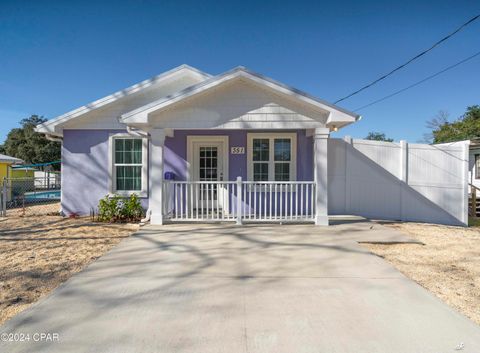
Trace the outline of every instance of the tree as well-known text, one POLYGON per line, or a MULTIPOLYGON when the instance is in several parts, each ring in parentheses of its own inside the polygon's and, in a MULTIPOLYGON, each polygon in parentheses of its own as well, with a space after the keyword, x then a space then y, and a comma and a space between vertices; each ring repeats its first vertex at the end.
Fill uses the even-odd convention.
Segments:
POLYGON ((422 142, 431 143, 432 143, 434 139, 433 132, 439 129, 448 122, 449 118, 449 114, 448 112, 444 110, 440 110, 432 119, 426 122, 426 127, 431 131, 429 132, 424 134, 424 137, 422 142))
POLYGON ((47 121, 43 116, 33 115, 20 121, 21 128, 14 128, 8 133, 7 138, 3 146, 3 149, 7 155, 22 159, 27 163, 44 163, 59 160, 61 156, 61 143, 47 140, 45 136, 34 131, 35 126, 47 121))
POLYGON ((443 112, 439 112, 437 116, 427 122, 427 126, 431 131, 431 133, 427 135, 429 141, 435 143, 442 143, 480 138, 480 106, 478 105, 467 107, 466 112, 459 118, 452 122, 448 121, 448 115, 443 112))
POLYGON ((385 134, 386 133, 378 132, 369 132, 365 139, 369 140, 382 141, 391 142, 395 141, 391 138, 387 138, 385 134))

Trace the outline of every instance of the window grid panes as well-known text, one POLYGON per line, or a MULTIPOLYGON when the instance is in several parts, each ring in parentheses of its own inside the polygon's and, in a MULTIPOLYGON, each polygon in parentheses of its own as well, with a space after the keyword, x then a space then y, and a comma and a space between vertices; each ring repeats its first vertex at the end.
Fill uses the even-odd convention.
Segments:
POLYGON ((290 164, 288 163, 275 163, 275 181, 289 181, 290 179, 290 164))
POLYGON ((253 149, 252 153, 253 165, 253 181, 268 181, 269 175, 268 175, 270 152, 270 140, 264 138, 260 139, 253 139, 253 149))
POLYGON ((277 161, 290 161, 291 157, 291 140, 282 138, 283 139, 274 139, 274 160, 277 161))
POLYGON ((200 153, 199 163, 200 168, 199 171, 200 177, 200 181, 214 181, 218 180, 218 170, 217 166, 218 160, 218 152, 217 147, 200 147, 199 153, 200 153))
POLYGON ((116 138, 114 141, 114 158, 116 182, 116 191, 138 191, 142 190, 142 139, 126 138, 116 138))
POLYGON ((269 139, 254 139, 253 142, 253 161, 269 161, 269 153, 270 143, 269 139))
POLYGON ((116 189, 120 191, 136 191, 141 190, 141 166, 116 166, 116 177, 117 185, 116 189))
POLYGON ((290 181, 290 163, 283 163, 291 161, 291 140, 287 138, 274 138, 274 162, 275 160, 274 169, 274 181, 290 181), (276 162, 278 161, 282 161, 282 163, 276 162))
POLYGON ((272 137, 270 138, 252 138, 252 157, 253 181, 267 181, 271 180, 278 181, 291 181, 292 145, 292 138, 278 138, 272 137), (271 155, 270 151, 274 152, 271 155))
POLYGON ((269 164, 267 163, 254 163, 253 167, 253 180, 256 181, 268 181, 268 174, 269 164))

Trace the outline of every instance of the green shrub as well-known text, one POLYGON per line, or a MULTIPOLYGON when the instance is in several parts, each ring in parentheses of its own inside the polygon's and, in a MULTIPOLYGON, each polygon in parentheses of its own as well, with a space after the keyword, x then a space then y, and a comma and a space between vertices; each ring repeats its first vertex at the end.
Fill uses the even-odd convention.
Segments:
POLYGON ((142 218, 143 210, 139 199, 136 194, 132 194, 129 198, 123 198, 118 195, 111 196, 107 195, 99 201, 98 212, 98 220, 102 222, 131 222, 138 221, 142 218))
POLYGON ((132 194, 129 198, 122 200, 122 206, 120 209, 120 216, 123 220, 130 221, 136 221, 141 219, 143 214, 143 209, 140 202, 139 198, 136 194, 132 194))
POLYGON ((102 222, 116 222, 119 217, 118 213, 120 200, 121 199, 117 194, 112 197, 107 194, 104 198, 99 201, 98 212, 98 220, 102 222))

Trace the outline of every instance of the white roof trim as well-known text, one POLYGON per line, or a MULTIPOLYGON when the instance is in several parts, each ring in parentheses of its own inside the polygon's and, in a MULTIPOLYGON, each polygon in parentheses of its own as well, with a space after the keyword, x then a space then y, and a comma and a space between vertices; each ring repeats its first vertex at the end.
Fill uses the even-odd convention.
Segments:
POLYGON ((294 95, 294 98, 303 102, 314 106, 330 113, 327 123, 332 123, 338 120, 343 125, 357 120, 361 117, 354 113, 312 96, 304 92, 248 70, 243 67, 238 67, 219 75, 197 84, 189 87, 185 89, 124 114, 120 117, 120 121, 126 123, 147 123, 149 113, 164 109, 178 102, 203 92, 219 85, 225 82, 238 78, 244 78, 283 94, 294 95))
POLYGON ((0 154, 0 163, 7 163, 11 164, 18 163, 23 163, 24 161, 18 158, 9 156, 7 155, 0 154))
POLYGON ((116 101, 151 86, 159 81, 168 77, 182 70, 188 70, 204 77, 208 80, 212 76, 188 65, 184 64, 156 76, 133 85, 127 88, 97 100, 93 102, 73 110, 39 125, 35 129, 35 131, 48 134, 61 136, 61 133, 55 132, 55 127, 60 124, 80 116, 86 113, 116 101))

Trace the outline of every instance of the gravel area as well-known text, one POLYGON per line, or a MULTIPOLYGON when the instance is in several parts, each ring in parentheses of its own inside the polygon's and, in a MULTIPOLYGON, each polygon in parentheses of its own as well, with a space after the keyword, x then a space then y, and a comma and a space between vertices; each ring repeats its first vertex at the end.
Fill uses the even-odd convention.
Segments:
POLYGON ((0 218, 0 324, 25 309, 40 298, 46 295, 71 276, 82 269, 138 229, 138 225, 128 224, 113 224, 93 223, 87 218, 70 219, 41 213, 42 212, 29 212, 26 216, 22 216, 22 212, 10 212, 7 218, 0 218))
POLYGON ((413 244, 362 244, 367 248, 393 265, 405 275, 418 283, 433 293, 445 302, 480 325, 480 228, 475 227, 467 228, 415 223, 381 223, 386 226, 394 228, 423 243, 425 245, 413 244))

